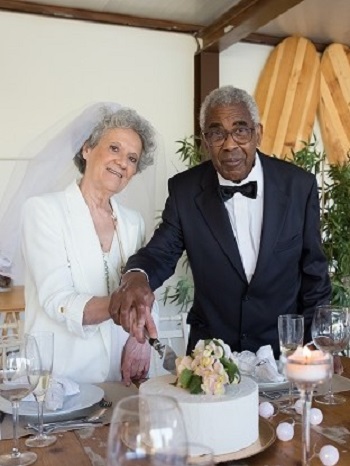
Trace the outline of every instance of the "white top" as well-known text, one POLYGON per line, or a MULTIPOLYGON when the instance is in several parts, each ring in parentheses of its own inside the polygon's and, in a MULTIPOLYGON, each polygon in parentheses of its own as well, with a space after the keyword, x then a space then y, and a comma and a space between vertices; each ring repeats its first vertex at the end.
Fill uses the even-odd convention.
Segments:
MULTIPOLYGON (((121 379, 120 368, 121 353, 128 335, 120 326, 116 326, 111 319, 96 325, 82 325, 84 306, 94 296, 107 296, 107 287, 103 255, 90 213, 79 188, 75 181, 64 191, 31 198, 25 204, 22 217, 22 249, 25 261, 25 332, 33 332, 42 330, 53 331, 55 339, 54 373, 70 378, 78 382, 94 383, 121 379)), ((115 199, 111 198, 113 212, 118 219, 119 233, 125 256, 129 258, 144 242, 144 223, 140 214, 116 203, 115 199)), ((110 272, 119 260, 119 252, 118 243, 115 239, 108 258, 110 272)), ((119 277, 112 273, 111 291, 115 287, 119 277)))
POLYGON ((241 193, 235 193, 233 197, 225 202, 225 207, 228 213, 233 232, 236 239, 240 255, 247 279, 249 284, 255 271, 259 252, 263 213, 263 197, 264 187, 262 166, 258 155, 256 153, 255 164, 248 176, 240 184, 224 179, 218 172, 218 176, 220 185, 233 186, 239 186, 247 183, 251 181, 257 181, 257 196, 255 200, 242 195, 241 193))

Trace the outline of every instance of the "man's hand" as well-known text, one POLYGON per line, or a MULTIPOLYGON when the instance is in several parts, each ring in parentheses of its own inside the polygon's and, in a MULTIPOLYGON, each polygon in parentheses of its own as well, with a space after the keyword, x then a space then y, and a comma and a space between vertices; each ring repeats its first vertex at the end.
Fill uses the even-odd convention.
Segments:
POLYGON ((129 337, 123 349, 121 363, 121 367, 122 379, 125 385, 128 386, 133 382, 141 382, 145 380, 149 371, 151 352, 151 346, 146 342, 141 344, 133 337, 129 336, 129 337))
POLYGON ((151 309, 155 298, 145 274, 141 272, 130 272, 123 275, 120 287, 111 295, 109 308, 109 312, 113 320, 117 325, 121 325, 125 331, 129 332, 131 336, 134 336, 139 343, 144 343, 146 338, 146 332, 150 338, 157 338, 157 330, 151 313, 151 309))

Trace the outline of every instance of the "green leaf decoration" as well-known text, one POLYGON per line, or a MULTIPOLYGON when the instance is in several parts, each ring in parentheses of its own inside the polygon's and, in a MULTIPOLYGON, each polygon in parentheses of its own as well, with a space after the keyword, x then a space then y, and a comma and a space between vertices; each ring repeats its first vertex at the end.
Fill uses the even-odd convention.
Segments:
POLYGON ((238 367, 233 361, 228 359, 224 357, 223 356, 220 360, 220 361, 224 368, 226 373, 228 374, 230 384, 231 383, 239 383, 239 382, 241 378, 240 373, 238 367))
POLYGON ((192 371, 186 368, 181 372, 181 373, 179 377, 179 381, 182 387, 186 389, 188 389, 190 385, 191 380, 193 373, 192 371))
POLYGON ((203 392, 202 388, 201 387, 202 379, 201 377, 197 375, 193 375, 190 380, 190 383, 188 387, 191 394, 199 394, 203 392))

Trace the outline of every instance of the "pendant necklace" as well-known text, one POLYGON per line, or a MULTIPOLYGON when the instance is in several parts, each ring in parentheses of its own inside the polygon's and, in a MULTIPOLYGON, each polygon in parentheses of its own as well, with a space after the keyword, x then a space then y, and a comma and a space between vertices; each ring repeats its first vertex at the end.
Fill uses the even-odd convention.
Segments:
MULTIPOLYGON (((118 244, 120 256, 120 259, 119 276, 121 276, 123 272, 124 268, 126 264, 126 258, 121 240, 119 232, 118 223, 116 215, 115 215, 112 211, 111 216, 113 223, 115 233, 116 233, 118 244)), ((109 254, 103 252, 103 257, 105 277, 106 278, 107 290, 108 295, 110 295, 110 287, 111 289, 110 282, 110 276, 108 263, 107 259, 109 254)))

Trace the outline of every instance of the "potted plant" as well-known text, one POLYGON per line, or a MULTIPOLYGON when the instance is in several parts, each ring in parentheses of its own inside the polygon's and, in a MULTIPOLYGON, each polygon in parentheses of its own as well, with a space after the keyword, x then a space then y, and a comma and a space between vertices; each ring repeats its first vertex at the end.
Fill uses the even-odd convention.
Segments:
MULTIPOLYGON (((328 261, 332 287, 332 303, 344 306, 350 306, 350 176, 350 155, 345 163, 326 165, 326 152, 317 150, 317 143, 314 137, 310 143, 304 142, 304 147, 298 151, 292 151, 292 157, 288 158, 289 161, 314 174, 318 178, 320 201, 321 231, 323 246, 328 261)), ((187 310, 188 306, 192 303, 194 288, 189 265, 185 255, 182 263, 186 273, 179 278, 175 286, 167 286, 163 295, 164 304, 168 302, 175 303, 180 306, 181 311, 187 310)), ((176 152, 180 158, 189 168, 201 163, 205 156, 200 144, 200 139, 192 136, 176 142, 181 146, 176 152)))

